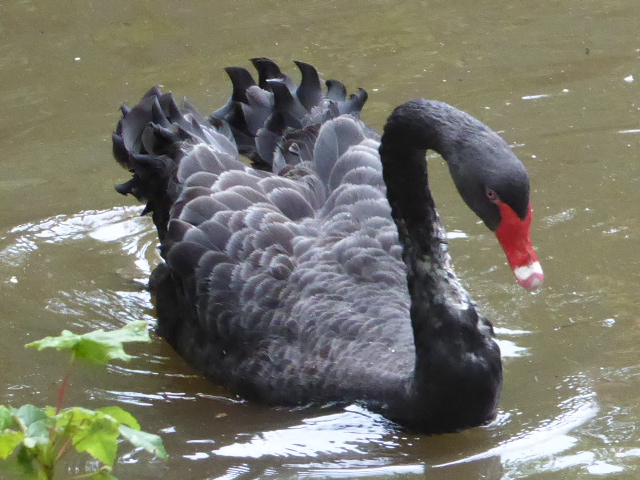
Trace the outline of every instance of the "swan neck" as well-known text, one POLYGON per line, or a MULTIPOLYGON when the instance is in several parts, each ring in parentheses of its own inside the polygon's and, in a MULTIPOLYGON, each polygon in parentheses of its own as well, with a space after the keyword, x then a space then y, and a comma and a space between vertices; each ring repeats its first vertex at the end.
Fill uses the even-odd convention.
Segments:
POLYGON ((381 141, 380 152, 388 198, 403 250, 403 257, 408 269, 408 283, 413 305, 426 303, 425 310, 434 302, 447 303, 467 303, 467 295, 457 281, 452 270, 445 231, 441 224, 429 185, 426 156, 427 149, 444 151, 444 136, 437 121, 432 118, 423 101, 413 101, 400 106, 391 115, 385 127, 381 141), (451 290, 451 294, 443 295, 442 289, 451 290))

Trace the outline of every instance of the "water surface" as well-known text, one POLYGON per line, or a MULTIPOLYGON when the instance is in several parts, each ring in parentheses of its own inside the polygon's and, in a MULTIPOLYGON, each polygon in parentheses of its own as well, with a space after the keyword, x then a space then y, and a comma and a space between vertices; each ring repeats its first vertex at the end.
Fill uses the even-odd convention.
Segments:
MULTIPOLYGON (((69 328, 77 332, 122 326, 132 319, 153 319, 153 310, 144 287, 149 270, 158 262, 153 229, 132 201, 116 194, 111 187, 128 177, 110 158, 110 137, 122 101, 132 105, 154 83, 187 98, 206 113, 224 104, 230 92, 223 66, 249 65, 248 58, 269 55, 293 72, 292 58, 315 64, 326 78, 341 78, 350 88, 365 87, 371 95, 362 118, 379 130, 392 107, 410 98, 425 97, 446 101, 473 114, 500 132, 527 166, 533 183, 534 241, 547 276, 543 290, 531 295, 517 287, 494 238, 462 204, 439 158, 430 159, 432 188, 449 232, 457 272, 497 327, 505 363, 505 385, 498 417, 491 425, 455 434, 430 437, 403 432, 380 417, 359 408, 290 411, 246 403, 196 375, 162 340, 133 348, 135 360, 103 370, 80 366, 74 370, 68 403, 91 407, 117 403, 135 414, 147 430, 161 434, 172 458, 164 463, 122 444, 116 474, 123 479, 380 478, 496 479, 507 478, 571 479, 587 477, 636 478, 640 469, 639 391, 640 177, 640 46, 637 35, 640 10, 628 1, 515 2, 501 1, 419 2, 222 1, 155 2, 71 2, 17 1, 0 4, 0 149, 4 174, 0 180, 0 294, 3 403, 52 403, 67 361, 59 353, 24 351, 22 344, 69 328)), ((91 465, 73 457, 64 467, 80 474, 91 465)))

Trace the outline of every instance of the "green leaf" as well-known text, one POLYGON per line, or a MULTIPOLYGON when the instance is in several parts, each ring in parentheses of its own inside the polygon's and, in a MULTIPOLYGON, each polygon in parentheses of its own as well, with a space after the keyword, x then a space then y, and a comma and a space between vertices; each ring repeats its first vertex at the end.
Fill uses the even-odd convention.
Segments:
POLYGON ((17 409, 12 409, 13 417, 17 420, 20 425, 20 429, 25 433, 22 443, 27 449, 32 449, 39 445, 50 443, 49 430, 53 424, 53 420, 48 417, 44 409, 27 404, 17 409))
POLYGON ((81 431, 87 431, 92 423, 99 418, 104 418, 104 415, 92 410, 81 407, 72 407, 61 410, 58 414, 54 416, 56 424, 56 428, 68 431, 71 436, 72 436, 81 431))
POLYGON ((42 480, 43 478, 41 467, 34 457, 33 451, 21 446, 18 452, 16 466, 21 470, 22 476, 19 478, 33 478, 37 480, 42 480))
POLYGON ((53 425, 53 421, 48 418, 37 421, 30 424, 27 430, 27 436, 24 440, 25 446, 32 448, 36 445, 44 445, 50 443, 50 429, 53 425))
POLYGON ((5 479, 36 480, 42 480, 42 476, 38 474, 38 472, 32 463, 33 457, 28 454, 26 448, 20 448, 19 453, 15 457, 9 458, 0 462, 0 478, 5 479))
POLYGON ((104 417, 104 415, 92 410, 80 407, 72 407, 61 410, 57 415, 54 415, 56 430, 60 432, 65 431, 71 436, 73 436, 80 432, 86 432, 94 421, 104 417))
POLYGON ((41 350, 45 348, 72 349, 75 357, 84 359, 96 364, 103 365, 114 359, 129 361, 131 357, 124 352, 123 343, 134 342, 151 342, 147 329, 148 325, 146 321, 134 321, 120 329, 106 332, 101 329, 80 335, 65 330, 59 337, 47 337, 38 341, 27 344, 26 347, 35 348, 41 350))
POLYGON ((97 411, 104 413, 112 417, 122 424, 126 425, 136 430, 140 430, 140 425, 136 418, 130 413, 120 407, 114 406, 110 406, 108 407, 102 407, 97 409, 97 411))
POLYGON ((116 457, 118 442, 120 421, 113 417, 103 412, 77 407, 62 410, 55 418, 57 432, 64 432, 70 437, 75 448, 80 452, 86 452, 101 462, 107 465, 113 465, 116 457))
POLYGON ((121 435, 136 447, 140 447, 160 458, 164 459, 169 458, 163 444, 162 438, 157 435, 141 431, 135 430, 124 425, 120 425, 119 430, 121 435))
POLYGON ((4 431, 5 429, 10 427, 14 425, 14 420, 12 412, 12 409, 6 406, 0 404, 0 431, 4 431))
POLYGON ((20 431, 4 430, 0 435, 0 459, 5 459, 9 457, 13 452, 21 443, 25 439, 25 434, 20 431))
POLYGON ((28 428, 32 424, 39 421, 46 420, 48 417, 43 408, 40 408, 30 404, 26 404, 17 409, 14 409, 12 412, 13 416, 17 418, 24 426, 28 428))
POLYGON ((80 452, 86 452, 99 461, 107 465, 111 466, 115 463, 118 444, 119 431, 118 426, 119 422, 102 415, 96 417, 87 427, 73 436, 73 443, 75 448, 80 452))

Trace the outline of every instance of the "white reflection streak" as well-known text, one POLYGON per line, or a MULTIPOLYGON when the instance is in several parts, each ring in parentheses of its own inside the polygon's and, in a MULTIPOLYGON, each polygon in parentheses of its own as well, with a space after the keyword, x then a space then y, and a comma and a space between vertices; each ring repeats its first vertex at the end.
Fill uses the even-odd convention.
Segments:
POLYGON ((595 417, 599 409, 595 399, 595 392, 576 396, 564 402, 577 405, 573 409, 559 416, 547 424, 542 426, 515 439, 509 440, 502 444, 485 452, 449 463, 434 465, 434 469, 458 464, 467 463, 495 456, 499 456, 503 464, 508 462, 519 461, 558 454, 568 449, 577 443, 577 439, 568 435, 568 433, 595 417))
MULTIPOLYGON (((529 354, 527 348, 518 346, 514 341, 503 339, 505 338, 494 338, 494 339, 500 348, 502 358, 512 358, 525 356, 529 354)), ((497 336, 516 335, 521 335, 530 334, 531 331, 510 329, 502 327, 494 327, 494 330, 497 336)))
POLYGON ((509 340, 501 339, 494 339, 499 346, 502 358, 510 358, 521 357, 529 355, 527 348, 518 346, 515 342, 509 340))
POLYGON ((547 94, 538 94, 536 95, 530 95, 521 97, 523 101, 524 100, 534 100, 551 97, 551 95, 547 94))
POLYGON ((362 468, 358 469, 342 468, 332 468, 303 471, 298 472, 298 478, 348 478, 346 479, 358 478, 405 475, 423 475, 426 469, 424 465, 420 464, 412 465, 393 465, 378 467, 362 468))
POLYGON ((396 443, 382 439, 390 433, 386 421, 380 416, 369 412, 355 405, 346 408, 346 412, 307 419, 302 424, 283 429, 264 432, 253 436, 248 442, 231 444, 212 451, 214 455, 247 458, 259 458, 263 456, 300 457, 316 457, 321 454, 340 454, 348 452, 363 453, 360 449, 360 445, 372 442, 389 447, 395 447, 396 443))

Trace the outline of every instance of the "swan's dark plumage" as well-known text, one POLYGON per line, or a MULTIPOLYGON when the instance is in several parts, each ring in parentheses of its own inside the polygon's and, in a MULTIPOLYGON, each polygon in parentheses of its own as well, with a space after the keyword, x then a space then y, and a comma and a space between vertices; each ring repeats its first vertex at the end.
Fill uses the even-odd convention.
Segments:
POLYGON ((472 117, 445 104, 423 100, 408 103, 393 111, 382 139, 357 118, 367 96, 363 89, 348 98, 342 82, 328 81, 325 95, 317 71, 309 64, 296 62, 303 76, 299 87, 268 58, 252 59, 259 75, 257 84, 245 68, 226 69, 234 86, 230 101, 206 119, 188 104, 179 109, 171 96, 154 87, 131 109, 126 108, 113 136, 113 156, 134 175, 116 190, 147 202, 145 212, 152 212, 165 262, 154 270, 149 284, 156 297, 159 333, 196 368, 240 395, 278 406, 334 402, 359 402, 407 426, 428 432, 451 431, 484 423, 493 417, 502 379, 500 356, 489 322, 481 316, 451 269, 446 239, 429 191, 424 153, 430 147, 447 157, 455 182, 472 209, 493 228, 495 211, 485 198, 465 192, 476 181, 473 160, 485 166, 495 161, 517 177, 508 194, 491 185, 520 211, 517 202, 528 202, 528 181, 524 168, 497 135, 472 117), (465 148, 480 156, 498 154, 498 158, 468 160, 465 148), (254 166, 241 162, 238 154, 244 154, 254 166))

